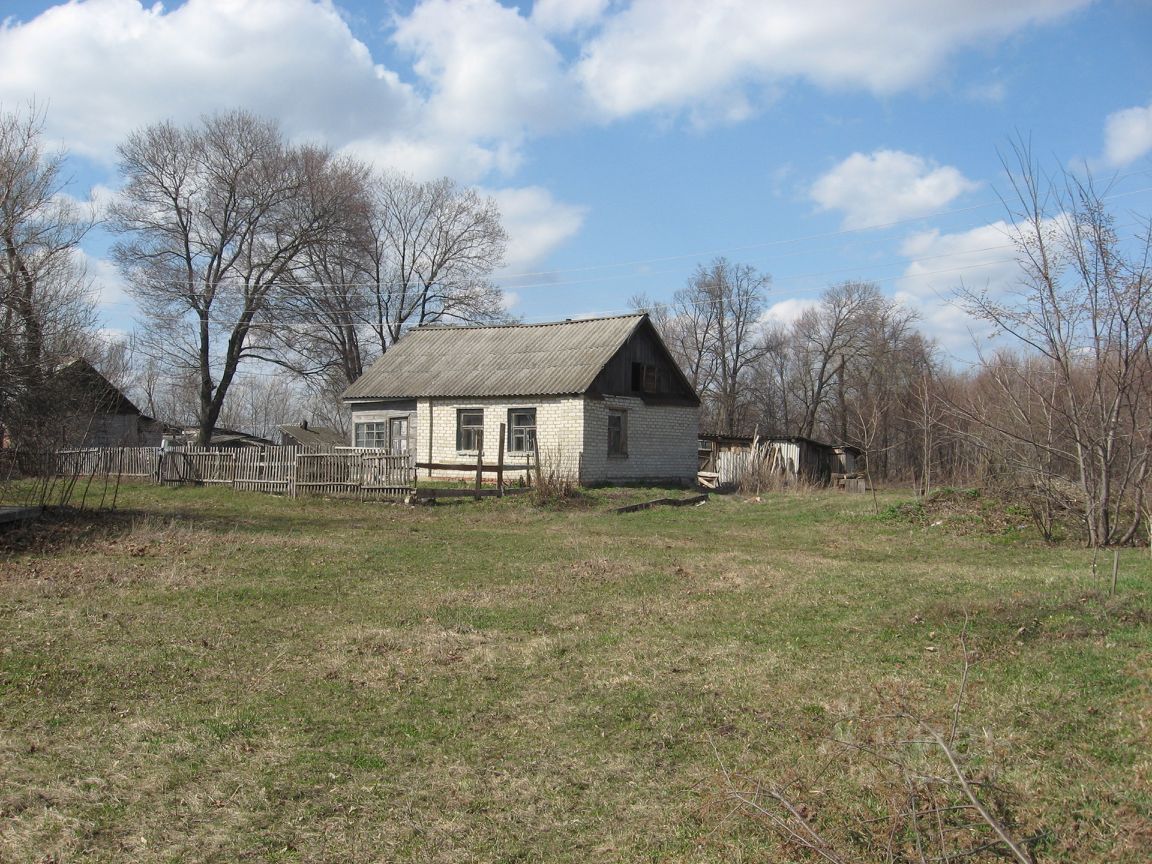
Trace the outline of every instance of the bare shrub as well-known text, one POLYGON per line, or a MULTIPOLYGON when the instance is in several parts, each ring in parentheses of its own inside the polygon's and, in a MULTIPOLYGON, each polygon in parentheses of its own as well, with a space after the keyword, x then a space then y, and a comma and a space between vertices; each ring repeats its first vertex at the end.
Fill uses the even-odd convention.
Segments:
POLYGON ((536 454, 538 461, 536 476, 534 497, 537 504, 542 505, 552 504, 579 497, 579 487, 578 480, 564 458, 563 450, 558 446, 538 448, 536 454))

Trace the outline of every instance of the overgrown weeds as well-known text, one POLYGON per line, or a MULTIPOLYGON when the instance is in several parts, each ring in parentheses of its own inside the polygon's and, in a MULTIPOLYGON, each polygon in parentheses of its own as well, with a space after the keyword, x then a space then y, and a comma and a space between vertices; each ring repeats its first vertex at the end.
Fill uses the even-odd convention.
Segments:
POLYGON ((722 765, 722 798, 777 835, 790 856, 839 864, 856 861, 887 862, 1014 860, 1019 864, 1035 864, 1034 850, 1051 835, 1028 806, 1027 793, 1005 776, 1004 765, 987 728, 981 740, 966 733, 960 721, 973 658, 965 641, 967 623, 961 637, 962 661, 951 717, 932 720, 920 715, 905 692, 875 687, 873 713, 843 719, 821 737, 805 736, 802 759, 782 777, 768 781, 737 775, 722 765))
POLYGON ((938 528, 957 535, 981 534, 988 535, 1022 535, 1034 527, 1032 515, 1026 503, 1016 498, 988 493, 976 488, 964 489, 942 488, 915 500, 891 505, 881 512, 881 517, 927 528, 938 528))

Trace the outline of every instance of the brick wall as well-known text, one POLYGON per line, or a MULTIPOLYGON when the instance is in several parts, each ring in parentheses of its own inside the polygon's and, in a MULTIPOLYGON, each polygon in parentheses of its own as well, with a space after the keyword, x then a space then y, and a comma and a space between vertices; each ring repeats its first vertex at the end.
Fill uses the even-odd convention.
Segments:
MULTIPOLYGON (((419 400, 416 427, 416 450, 419 462, 462 463, 476 463, 476 450, 458 450, 457 445, 457 412, 461 409, 479 409, 484 411, 484 462, 494 464, 497 460, 500 423, 508 425, 510 408, 535 408, 537 434, 543 467, 568 474, 574 479, 579 476, 584 417, 582 397, 535 397, 527 399, 485 398, 451 400, 441 399, 419 400)), ((509 451, 506 437, 505 464, 514 464, 524 460, 524 454, 509 451)), ((429 476, 429 471, 421 470, 419 476, 429 476)), ((444 472, 434 472, 434 476, 449 476, 444 472)))
MULTIPOLYGON (((697 464, 698 408, 681 406, 649 405, 637 398, 538 397, 526 399, 489 398, 463 399, 419 399, 414 417, 409 426, 410 450, 419 462, 476 464, 477 451, 457 449, 457 412, 461 409, 482 409, 484 417, 484 463, 493 465, 497 460, 500 423, 509 424, 509 408, 535 408, 542 470, 571 477, 584 484, 623 482, 671 482, 689 485, 695 482, 697 464), (607 456, 607 413, 613 409, 625 411, 627 419, 627 456, 607 456)), ((378 404, 373 411, 354 407, 354 422, 379 421, 396 412, 378 404)), ((475 473, 421 470, 418 477, 471 479, 475 473)), ((524 455, 509 451, 506 437, 506 465, 524 461, 524 455)))
POLYGON ((609 396, 601 400, 587 400, 585 405, 582 484, 621 482, 669 482, 691 485, 695 483, 698 466, 697 442, 699 426, 699 411, 695 406, 647 405, 639 398, 609 396), (613 409, 625 412, 627 431, 627 456, 608 456, 608 415, 613 409))

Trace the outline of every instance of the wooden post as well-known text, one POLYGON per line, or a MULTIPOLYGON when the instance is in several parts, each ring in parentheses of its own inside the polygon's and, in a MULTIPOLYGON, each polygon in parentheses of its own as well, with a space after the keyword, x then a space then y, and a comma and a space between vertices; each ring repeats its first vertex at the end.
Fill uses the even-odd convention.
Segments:
POLYGON ((483 455, 482 438, 477 453, 477 459, 475 479, 475 500, 480 501, 482 497, 483 459, 483 455))
POLYGON ((496 471, 497 494, 499 498, 504 496, 503 468, 505 449, 505 445, 506 425, 502 422, 499 427, 498 460, 496 471))
POLYGON ((541 485, 541 473, 539 449, 538 439, 533 435, 533 457, 535 473, 535 482, 537 490, 539 490, 541 485))
POLYGON ((1116 591, 1119 565, 1119 549, 1114 549, 1114 553, 1110 591, 1109 596, 1111 597, 1115 596, 1116 591))

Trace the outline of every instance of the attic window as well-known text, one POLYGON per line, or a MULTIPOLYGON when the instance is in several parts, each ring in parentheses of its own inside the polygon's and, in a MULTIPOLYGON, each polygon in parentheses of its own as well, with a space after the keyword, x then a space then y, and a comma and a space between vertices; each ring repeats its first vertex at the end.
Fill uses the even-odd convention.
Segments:
POLYGON ((655 393, 659 388, 657 367, 653 364, 632 362, 632 391, 655 393))

